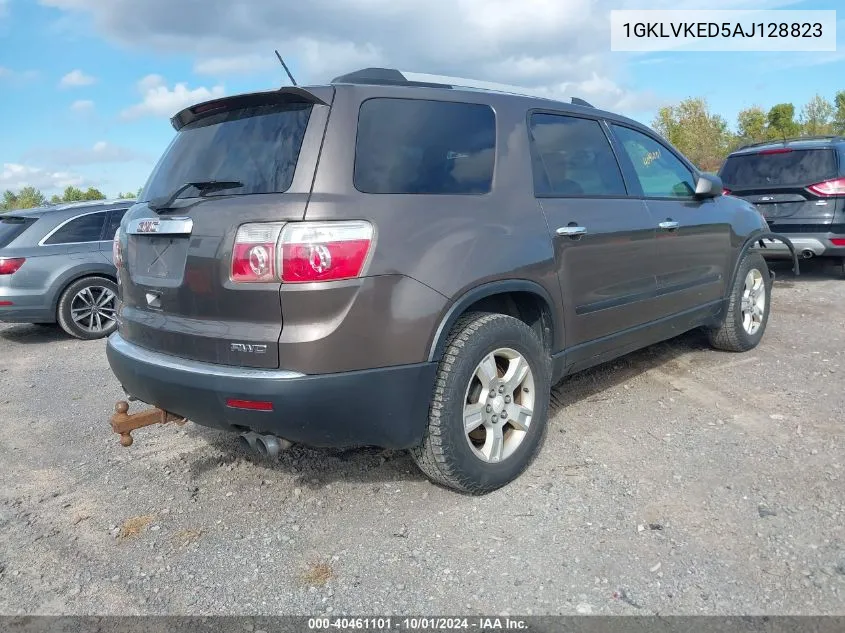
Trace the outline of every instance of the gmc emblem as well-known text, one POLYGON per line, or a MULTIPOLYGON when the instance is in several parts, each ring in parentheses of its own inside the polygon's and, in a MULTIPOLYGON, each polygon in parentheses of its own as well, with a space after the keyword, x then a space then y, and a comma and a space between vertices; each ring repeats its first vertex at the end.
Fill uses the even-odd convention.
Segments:
POLYGON ((156 219, 149 219, 140 221, 137 229, 138 233, 155 233, 159 231, 160 220, 156 219))

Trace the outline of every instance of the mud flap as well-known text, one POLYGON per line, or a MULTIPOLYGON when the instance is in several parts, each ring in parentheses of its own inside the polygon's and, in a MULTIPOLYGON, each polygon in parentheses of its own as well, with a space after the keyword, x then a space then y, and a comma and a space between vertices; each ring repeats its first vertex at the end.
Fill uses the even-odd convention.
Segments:
MULTIPOLYGON (((754 240, 747 243, 745 249, 747 250, 753 244, 757 242, 762 249, 767 248, 763 240, 767 239, 781 242, 786 245, 792 255, 793 263, 793 272, 796 277, 800 275, 798 255, 791 241, 785 236, 770 232, 765 232, 754 236, 754 240)), ((771 279, 774 280, 775 276, 774 272, 770 270, 771 279)), ((744 256, 744 252, 741 254, 744 256)))

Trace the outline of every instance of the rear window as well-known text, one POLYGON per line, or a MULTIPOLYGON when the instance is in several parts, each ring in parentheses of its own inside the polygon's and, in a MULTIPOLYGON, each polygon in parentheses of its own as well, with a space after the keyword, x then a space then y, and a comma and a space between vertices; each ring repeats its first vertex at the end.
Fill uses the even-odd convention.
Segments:
POLYGON ((12 216, 0 216, 0 248, 6 247, 19 236, 32 224, 37 220, 34 218, 28 218, 12 216))
MULTIPOLYGON (((312 107, 309 103, 263 105, 232 110, 211 115, 189 124, 181 129, 156 166, 142 194, 143 201, 171 195, 174 190, 187 183, 213 180, 242 182, 242 187, 213 192, 206 195, 239 195, 283 192, 290 188, 312 107)), ((179 197, 194 197, 199 193, 191 187, 179 197)))
POLYGON ((374 98, 364 102, 360 107, 355 157, 354 185, 360 192, 375 194, 484 194, 491 190, 495 157, 495 115, 488 105, 425 100, 374 98))
POLYGON ((799 186, 803 187, 837 177, 836 153, 830 149, 815 149, 813 150, 793 150, 775 153, 762 153, 730 156, 726 161, 721 171, 721 177, 726 186, 741 189, 774 186, 799 186))

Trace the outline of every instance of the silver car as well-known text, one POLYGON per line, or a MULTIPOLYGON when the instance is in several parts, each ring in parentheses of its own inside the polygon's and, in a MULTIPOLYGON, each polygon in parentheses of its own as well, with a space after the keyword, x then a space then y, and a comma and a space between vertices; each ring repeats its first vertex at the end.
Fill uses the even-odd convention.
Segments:
POLYGON ((11 211, 0 215, 0 322, 57 324, 70 335, 85 340, 103 338, 116 329, 117 288, 112 246, 113 237, 125 213, 135 200, 111 200, 65 204, 22 211, 11 211))

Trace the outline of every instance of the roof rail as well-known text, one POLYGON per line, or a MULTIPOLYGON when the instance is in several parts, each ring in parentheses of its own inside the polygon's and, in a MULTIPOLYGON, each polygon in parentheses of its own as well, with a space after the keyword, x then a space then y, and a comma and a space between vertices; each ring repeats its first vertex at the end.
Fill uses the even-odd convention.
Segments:
MULTIPOLYGON (((392 85, 414 87, 430 87, 448 89, 466 89, 517 95, 554 100, 541 92, 522 87, 470 79, 403 71, 386 68, 366 68, 338 76, 331 81, 332 85, 342 83, 372 85, 392 85)), ((571 103, 578 106, 594 108, 591 104, 584 100, 576 97, 571 97, 571 103)))
POLYGON ((781 139, 773 139, 744 145, 738 148, 736 151, 768 145, 779 144, 784 144, 791 142, 795 142, 819 140, 841 141, 845 141, 845 137, 840 135, 832 134, 830 135, 817 135, 793 137, 789 137, 781 139))

